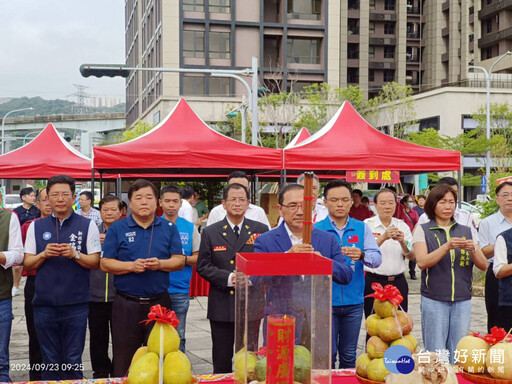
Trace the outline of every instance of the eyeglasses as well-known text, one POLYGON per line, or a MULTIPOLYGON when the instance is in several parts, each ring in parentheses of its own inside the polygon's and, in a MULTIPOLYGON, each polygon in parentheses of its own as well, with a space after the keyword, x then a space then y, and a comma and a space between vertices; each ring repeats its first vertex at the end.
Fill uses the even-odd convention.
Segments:
POLYGON ((56 193, 51 193, 49 196, 54 199, 61 197, 65 199, 69 199, 73 196, 72 195, 71 193, 63 192, 65 193, 60 193, 54 192, 56 193))
POLYGON ((248 200, 245 198, 230 198, 225 201, 231 204, 235 204, 234 203, 238 202, 242 204, 246 203, 248 200))
POLYGON ((287 208, 291 213, 298 211, 299 208, 303 210, 304 208, 303 204, 291 203, 292 204, 284 205, 286 204, 281 204, 281 206, 287 208))
POLYGON ((351 198, 346 197, 342 198, 335 198, 333 197, 325 200, 331 203, 337 203, 341 201, 341 202, 346 204, 347 203, 351 201, 351 198))
POLYGON ((506 198, 512 195, 512 194, 508 192, 503 192, 505 193, 498 194, 498 196, 506 198))

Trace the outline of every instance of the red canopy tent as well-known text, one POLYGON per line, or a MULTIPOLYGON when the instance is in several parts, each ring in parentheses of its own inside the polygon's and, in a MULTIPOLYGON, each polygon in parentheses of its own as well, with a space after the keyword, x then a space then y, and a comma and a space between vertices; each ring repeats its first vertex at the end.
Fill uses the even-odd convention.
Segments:
POLYGON ((289 144, 285 147, 285 149, 293 147, 302 142, 311 136, 307 128, 303 127, 302 127, 295 137, 291 140, 289 144))
POLYGON ((279 171, 282 167, 282 154, 281 150, 254 146, 242 143, 221 134, 212 129, 196 115, 185 100, 181 99, 167 117, 149 132, 128 142, 101 147, 93 147, 93 168, 99 172, 114 173, 141 172, 182 174, 205 174, 222 172, 228 174, 230 170, 245 169, 253 173, 265 171, 279 171))
POLYGON ((287 170, 341 171, 352 170, 397 170, 408 173, 419 173, 427 171, 459 171, 461 167, 461 158, 459 152, 431 148, 417 145, 394 138, 376 130, 359 115, 349 102, 345 102, 333 117, 324 127, 309 138, 291 148, 284 149, 284 165, 287 170))
POLYGON ((71 146, 57 131, 50 122, 40 134, 27 144, 22 147, 0 156, 0 178, 9 179, 47 179, 55 175, 66 174, 78 179, 91 179, 91 160, 71 146))

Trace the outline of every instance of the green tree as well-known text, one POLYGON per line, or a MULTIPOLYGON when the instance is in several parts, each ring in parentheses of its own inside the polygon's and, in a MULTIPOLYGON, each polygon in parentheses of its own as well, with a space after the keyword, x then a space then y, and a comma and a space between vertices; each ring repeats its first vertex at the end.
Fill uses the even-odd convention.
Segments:
MULTIPOLYGON (((274 127, 275 135, 275 143, 273 147, 278 148, 282 148, 285 143, 285 132, 284 130, 286 126, 292 126, 296 120, 299 114, 299 107, 300 99, 299 94, 292 92, 282 92, 278 93, 268 94, 258 100, 258 106, 260 113, 260 125, 263 121, 267 124, 274 127)), ((261 132, 259 132, 259 137, 260 145, 265 146, 271 146, 269 142, 262 142, 261 132)))
POLYGON ((416 113, 414 105, 414 101, 412 97, 413 91, 411 85, 402 85, 395 82, 391 82, 384 85, 381 90, 375 101, 377 105, 383 105, 378 115, 380 125, 387 125, 393 127, 392 136, 402 139, 406 136, 408 128, 416 122, 416 113))
POLYGON ((133 127, 127 129, 123 132, 121 142, 125 142, 131 140, 140 136, 149 131, 154 127, 142 121, 138 121, 133 127))
MULTIPOLYGON (((512 111, 510 107, 507 103, 492 103, 490 106, 490 115, 491 119, 490 123, 491 129, 491 142, 490 149, 496 171, 503 172, 510 170, 511 166, 510 159, 512 155, 512 147, 508 144, 512 142, 512 111)), ((481 133, 483 135, 486 128, 486 106, 482 106, 477 112, 471 116, 477 123, 481 133)))
POLYGON ((375 114, 375 108, 376 102, 373 100, 365 100, 362 92, 359 86, 349 86, 345 88, 334 88, 325 83, 313 84, 304 88, 300 93, 301 103, 299 118, 295 125, 296 128, 307 127, 310 133, 314 133, 325 125, 336 112, 344 101, 348 101, 365 119, 371 119, 375 114))

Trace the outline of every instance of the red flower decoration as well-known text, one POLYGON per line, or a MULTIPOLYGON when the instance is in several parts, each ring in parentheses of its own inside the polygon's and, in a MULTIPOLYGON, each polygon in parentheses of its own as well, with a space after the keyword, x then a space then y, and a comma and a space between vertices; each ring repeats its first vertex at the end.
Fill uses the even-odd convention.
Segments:
POLYGON ((375 292, 364 297, 372 297, 377 300, 384 301, 388 300, 393 304, 397 306, 403 301, 403 297, 400 292, 396 287, 389 284, 384 287, 378 283, 372 283, 371 287, 375 292))
POLYGON ((152 321, 156 321, 156 322, 169 324, 176 328, 180 322, 176 316, 175 312, 168 309, 159 305, 155 305, 150 308, 150 312, 148 314, 148 319, 141 322, 148 324, 152 321))
POLYGON ((254 353, 257 355, 263 356, 266 357, 267 355, 267 347, 265 346, 261 346, 263 347, 260 347, 258 351, 254 353))
POLYGON ((494 345, 500 342, 506 338, 506 342, 512 342, 512 335, 507 336, 507 332, 502 328, 499 328, 496 326, 491 329, 491 333, 487 334, 486 335, 482 337, 488 344, 493 345, 494 345))

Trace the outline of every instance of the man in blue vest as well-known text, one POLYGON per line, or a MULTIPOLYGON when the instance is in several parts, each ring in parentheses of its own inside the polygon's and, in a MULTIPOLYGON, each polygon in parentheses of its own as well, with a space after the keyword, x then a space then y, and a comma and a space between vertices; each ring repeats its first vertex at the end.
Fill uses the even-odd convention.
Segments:
POLYGON ((178 213, 182 203, 182 193, 181 189, 173 185, 168 185, 160 190, 160 204, 164 213, 161 217, 177 225, 185 257, 185 266, 183 270, 169 273, 170 285, 168 290, 171 300, 171 307, 178 317, 179 323, 177 330, 180 337, 180 350, 185 353, 185 342, 186 320, 190 299, 189 290, 193 270, 192 266, 196 265, 200 243, 200 236, 198 231, 194 224, 179 216, 178 213))
POLYGON ((329 211, 329 216, 315 225, 316 228, 332 233, 336 238, 345 257, 346 263, 351 266, 353 273, 351 282, 346 285, 340 285, 333 281, 332 296, 333 313, 332 326, 332 368, 335 368, 337 353, 339 357, 339 368, 351 368, 355 366, 357 346, 364 306, 363 294, 365 285, 363 265, 375 268, 381 265, 382 257, 378 245, 368 225, 349 216, 350 209, 352 205, 352 191, 350 185, 344 180, 336 180, 327 184, 324 188, 324 202, 329 211))
POLYGON ((42 375, 44 380, 62 380, 83 379, 82 355, 85 341, 90 293, 90 269, 98 269, 101 249, 98 228, 93 221, 75 214, 72 209, 75 196, 75 180, 65 174, 49 178, 46 189, 53 215, 35 221, 30 224, 26 237, 24 266, 27 271, 37 270, 34 300, 34 319, 43 359, 44 369, 42 375))

